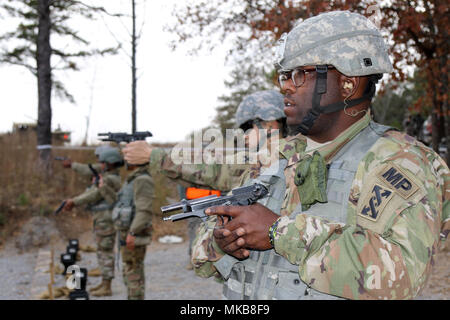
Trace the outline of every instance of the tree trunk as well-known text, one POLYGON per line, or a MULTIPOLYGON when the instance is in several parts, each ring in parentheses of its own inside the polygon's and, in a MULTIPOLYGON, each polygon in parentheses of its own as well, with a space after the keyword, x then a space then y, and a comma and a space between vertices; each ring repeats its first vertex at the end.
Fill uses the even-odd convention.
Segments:
POLYGON ((136 133, 136 112, 137 114, 136 105, 136 90, 137 88, 136 69, 136 22, 135 1, 133 0, 132 1, 132 133, 136 133))
POLYGON ((50 4, 51 0, 38 0, 38 6, 39 20, 38 25, 37 54, 38 102, 37 141, 39 156, 38 165, 38 169, 45 174, 50 174, 51 144, 51 120, 52 116, 51 107, 51 95, 52 83, 50 58, 51 60, 50 31, 51 27, 50 14, 50 4))

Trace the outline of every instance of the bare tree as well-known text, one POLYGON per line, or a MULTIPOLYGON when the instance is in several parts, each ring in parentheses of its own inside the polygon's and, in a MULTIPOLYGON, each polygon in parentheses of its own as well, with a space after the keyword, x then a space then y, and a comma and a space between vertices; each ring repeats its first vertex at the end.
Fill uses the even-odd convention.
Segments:
POLYGON ((51 35, 69 38, 71 43, 85 47, 89 47, 89 42, 80 36, 77 31, 71 28, 68 23, 71 17, 76 16, 92 19, 95 13, 110 14, 102 7, 94 7, 77 0, 11 0, 0 4, 0 8, 9 15, 19 19, 18 25, 12 31, 3 33, 0 37, 0 63, 18 65, 26 68, 37 78, 38 88, 38 108, 37 141, 39 153, 38 170, 50 175, 51 143, 51 128, 52 116, 51 99, 53 90, 58 97, 74 102, 74 98, 66 89, 63 83, 55 77, 54 70, 79 70, 77 59, 98 55, 111 54, 117 53, 117 48, 93 49, 82 49, 71 52, 65 48, 61 49, 51 46, 51 35), (57 63, 51 63, 52 57, 56 59, 57 63))

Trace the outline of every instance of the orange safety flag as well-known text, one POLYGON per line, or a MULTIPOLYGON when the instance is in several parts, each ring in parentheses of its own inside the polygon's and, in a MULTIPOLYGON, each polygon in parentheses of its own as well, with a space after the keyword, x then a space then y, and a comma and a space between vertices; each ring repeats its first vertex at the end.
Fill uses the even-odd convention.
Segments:
POLYGON ((217 190, 202 189, 198 188, 190 187, 186 189, 186 199, 189 200, 195 199, 212 195, 215 195, 220 196, 221 194, 221 192, 217 190))

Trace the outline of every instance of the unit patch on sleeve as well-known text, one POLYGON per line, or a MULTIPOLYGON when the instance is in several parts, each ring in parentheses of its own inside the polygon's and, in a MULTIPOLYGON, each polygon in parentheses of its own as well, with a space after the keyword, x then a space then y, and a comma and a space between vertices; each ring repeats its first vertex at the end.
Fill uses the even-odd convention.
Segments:
POLYGON ((389 164, 385 166, 379 171, 377 175, 378 179, 385 183, 387 186, 392 187, 393 191, 399 194, 403 199, 407 199, 419 189, 417 185, 413 181, 404 171, 397 166, 393 164, 389 164))
POLYGON ((380 184, 374 184, 370 193, 368 193, 364 199, 361 207, 358 211, 358 215, 372 221, 377 221, 380 215, 384 208, 391 199, 393 195, 393 191, 385 187, 380 184))
POLYGON ((365 176, 361 185, 360 197, 357 204, 356 210, 356 223, 361 226, 379 234, 383 234, 392 222, 395 216, 403 209, 418 202, 425 194, 416 176, 407 169, 402 168, 399 164, 387 163, 381 167, 371 171, 365 176), (399 212, 399 208, 403 208, 399 212))

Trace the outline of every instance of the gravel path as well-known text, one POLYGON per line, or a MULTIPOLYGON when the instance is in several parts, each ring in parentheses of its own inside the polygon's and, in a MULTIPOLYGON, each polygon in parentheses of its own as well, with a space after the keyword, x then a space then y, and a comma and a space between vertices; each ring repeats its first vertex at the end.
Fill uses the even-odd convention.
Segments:
POLYGON ((0 281, 1 285, 0 296, 0 300, 26 300, 30 299, 34 269, 38 253, 37 252, 18 254, 13 246, 9 245, 0 251, 0 281))
MULTIPOLYGON (((203 279, 196 276, 192 270, 187 270, 187 241, 179 244, 163 244, 155 242, 148 246, 145 263, 146 269, 146 299, 153 300, 164 300, 168 299, 181 300, 208 300, 221 299, 221 293, 222 285, 212 279, 203 279)), ((7 244, 0 252, 0 281, 1 285, 0 300, 21 300, 36 299, 46 289, 50 279, 48 271, 50 259, 50 247, 44 247, 27 253, 19 254, 13 244, 7 244)), ((431 299, 446 300, 450 299, 450 250, 439 253, 433 272, 427 287, 418 298, 427 300, 431 299)), ((113 296, 97 298, 91 296, 91 299, 98 299, 119 300, 126 299, 126 292, 122 279, 121 272, 116 268, 116 276, 112 284, 113 296)), ((76 264, 89 270, 96 268, 96 253, 81 252, 82 259, 76 264)), ((55 265, 59 263, 60 253, 65 252, 65 244, 57 244, 55 248, 55 265)), ((101 281, 99 277, 88 277, 88 289, 101 281)), ((64 278, 60 275, 56 275, 54 287, 64 286, 64 278)))
MULTIPOLYGON (((180 300, 198 300, 221 299, 221 293, 222 285, 212 279, 204 279, 199 277, 191 270, 186 269, 188 261, 187 250, 187 241, 180 244, 165 244, 155 243, 148 246, 145 262, 146 271, 146 299, 153 300, 165 300, 169 299, 180 300)), ((37 299, 40 294, 45 291, 50 280, 49 268, 50 258, 50 247, 45 247, 29 253, 18 254, 13 246, 7 245, 0 253, 0 281, 2 289, 0 293, 0 300, 18 300, 37 299)), ((112 283, 113 297, 89 297, 93 299, 121 300, 126 298, 126 291, 121 274, 116 265, 115 276, 112 283)), ((81 252, 82 259, 76 263, 81 267, 90 270, 97 266, 96 253, 81 252)), ((55 265, 59 264, 60 253, 65 251, 64 245, 57 245, 55 249, 55 265)), ((56 274, 54 287, 64 287, 65 281, 62 275, 56 274)), ((100 282, 101 277, 88 277, 88 289, 100 282)))

